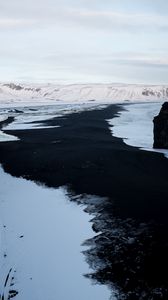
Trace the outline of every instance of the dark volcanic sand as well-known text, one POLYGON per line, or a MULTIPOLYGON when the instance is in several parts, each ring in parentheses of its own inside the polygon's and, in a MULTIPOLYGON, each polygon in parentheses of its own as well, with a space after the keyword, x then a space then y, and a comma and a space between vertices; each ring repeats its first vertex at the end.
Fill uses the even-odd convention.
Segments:
POLYGON ((125 145, 121 139, 112 137, 106 119, 112 118, 121 108, 115 105, 112 105, 105 109, 71 114, 68 116, 54 119, 43 123, 47 125, 60 125, 60 128, 28 130, 6 131, 19 137, 22 141, 0 143, 0 161, 6 171, 16 176, 20 176, 44 183, 48 186, 55 187, 67 185, 77 194, 85 193, 110 197, 114 202, 122 214, 133 217, 144 217, 151 218, 156 217, 160 218, 160 212, 167 214, 168 202, 168 160, 161 155, 149 152, 140 151, 136 148, 125 145))
POLYGON ((109 199, 94 209, 97 214, 94 221, 94 230, 103 232, 97 239, 96 243, 92 240, 88 242, 92 248, 85 253, 89 263, 95 260, 95 272, 90 277, 102 283, 116 283, 119 289, 127 295, 125 299, 168 299, 168 274, 164 274, 168 268, 168 260, 167 256, 168 250, 167 225, 168 199, 168 160, 161 154, 143 151, 124 144, 122 140, 111 135, 106 119, 111 119, 122 107, 115 105, 111 105, 104 109, 71 114, 65 117, 56 118, 43 123, 47 125, 58 125, 62 127, 30 130, 5 131, 19 137, 21 141, 0 143, 0 161, 6 171, 15 176, 19 176, 46 184, 51 187, 68 186, 72 194, 87 194, 104 196, 109 199), (100 267, 100 259, 105 267, 100 267))

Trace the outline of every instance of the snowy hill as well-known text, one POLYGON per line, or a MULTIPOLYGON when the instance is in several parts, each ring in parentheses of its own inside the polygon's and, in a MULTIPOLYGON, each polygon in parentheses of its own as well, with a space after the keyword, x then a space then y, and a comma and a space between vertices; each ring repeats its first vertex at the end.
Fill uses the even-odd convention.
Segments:
POLYGON ((92 102, 94 101, 104 103, 115 103, 127 101, 135 102, 138 101, 159 101, 168 100, 168 86, 155 85, 151 86, 145 85, 111 84, 83 84, 65 85, 47 84, 43 85, 37 84, 24 84, 4 83, 0 83, 0 105, 16 103, 24 104, 53 103, 58 102, 58 101, 66 103, 87 102, 92 102))

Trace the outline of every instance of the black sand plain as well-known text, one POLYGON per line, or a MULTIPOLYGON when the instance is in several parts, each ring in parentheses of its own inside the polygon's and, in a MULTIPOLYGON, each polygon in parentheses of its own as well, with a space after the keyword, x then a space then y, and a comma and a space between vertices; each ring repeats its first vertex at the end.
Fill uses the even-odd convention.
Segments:
POLYGON ((57 128, 8 131, 5 132, 19 137, 19 141, 0 143, 0 161, 5 171, 15 176, 32 180, 50 187, 68 186, 69 193, 74 200, 82 202, 82 196, 75 196, 87 194, 105 197, 101 203, 90 206, 85 210, 94 213, 93 228, 97 233, 102 232, 94 238, 85 242, 91 247, 84 252, 87 262, 91 265, 95 265, 93 273, 85 275, 100 283, 115 286, 118 291, 118 299, 168 299, 168 207, 168 160, 161 154, 141 150, 127 145, 119 138, 113 137, 106 120, 116 116, 122 109, 122 105, 110 105, 106 108, 71 114, 42 122, 47 126, 61 126, 57 128))

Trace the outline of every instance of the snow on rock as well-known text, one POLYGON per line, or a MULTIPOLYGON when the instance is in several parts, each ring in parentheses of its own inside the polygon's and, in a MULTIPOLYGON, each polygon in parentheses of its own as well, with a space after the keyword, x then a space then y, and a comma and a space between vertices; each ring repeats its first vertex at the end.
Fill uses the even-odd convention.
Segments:
POLYGON ((34 103, 53 103, 53 101, 70 102, 90 102, 97 101, 105 103, 112 102, 117 103, 115 102, 132 101, 132 102, 139 101, 149 101, 168 100, 168 86, 162 85, 150 85, 116 84, 73 84, 69 85, 51 84, 24 84, 4 83, 0 83, 0 104, 25 103, 33 104, 34 103))

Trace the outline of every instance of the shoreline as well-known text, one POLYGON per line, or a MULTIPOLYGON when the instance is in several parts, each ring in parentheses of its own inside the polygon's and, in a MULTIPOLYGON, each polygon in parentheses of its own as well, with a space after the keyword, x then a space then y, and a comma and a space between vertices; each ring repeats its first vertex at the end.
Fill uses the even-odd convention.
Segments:
POLYGON ((154 137, 153 134, 153 120, 156 115, 158 115, 162 104, 154 102, 152 103, 145 103, 129 105, 124 105, 124 110, 119 113, 119 118, 113 118, 112 120, 108 120, 109 124, 113 126, 112 131, 113 135, 117 137, 122 138, 125 144, 136 147, 143 150, 152 152, 163 153, 168 159, 168 150, 162 149, 153 148, 154 137))
POLYGON ((14 142, 5 142, 0 144, 0 161, 5 171, 16 177, 23 177, 44 184, 49 187, 68 186, 75 194, 83 194, 83 193, 110 198, 120 214, 127 217, 154 219, 159 217, 158 210, 158 202, 165 215, 168 204, 165 201, 168 197, 167 185, 168 177, 167 171, 168 167, 168 161, 164 158, 162 154, 147 152, 131 146, 126 145, 121 138, 117 138, 111 135, 111 130, 106 120, 114 117, 122 108, 122 106, 113 104, 103 109, 74 113, 61 117, 55 118, 41 122, 45 126, 61 126, 57 128, 51 128, 31 130, 4 130, 5 133, 17 136, 21 140, 14 142))
POLYGON ((61 127, 55 128, 4 131, 16 135, 20 140, 16 142, 10 142, 0 143, 0 162, 6 172, 14 176, 23 178, 54 188, 64 186, 68 187, 68 194, 73 202, 86 205, 85 211, 95 216, 91 221, 93 230, 97 235, 83 243, 90 248, 83 251, 86 260, 90 267, 94 266, 93 272, 86 275, 89 279, 113 288, 115 286, 119 292, 119 299, 146 299, 167 299, 168 295, 167 283, 168 279, 167 273, 168 265, 167 253, 168 247, 167 232, 168 228, 167 213, 168 205, 167 201, 168 197, 167 184, 168 176, 167 172, 168 160, 161 154, 145 151, 125 144, 122 139, 112 136, 110 128, 106 120, 117 115, 123 107, 119 105, 111 105, 103 109, 80 112, 44 121, 42 125, 51 126, 59 125, 61 127), (95 202, 93 195, 102 197, 101 201, 95 202), (88 199, 86 195, 92 195, 88 199))
POLYGON ((55 189, 51 189, 40 186, 31 181, 15 178, 10 175, 5 173, 0 166, 0 184, 1 188, 0 209, 0 233, 1 237, 0 258, 0 294, 3 300, 15 298, 19 300, 55 299, 67 299, 67 297, 76 300, 83 300, 91 298, 101 300, 108 300, 110 296, 110 292, 107 287, 98 285, 92 286, 89 281, 84 278, 83 274, 88 273, 89 269, 88 265, 84 262, 82 251, 87 248, 82 245, 84 240, 94 236, 90 222, 91 216, 83 211, 84 208, 73 204, 68 197, 66 189, 62 188, 55 189), (80 289, 76 290, 76 286, 80 286, 80 289), (41 286, 45 287, 42 290, 41 286))

